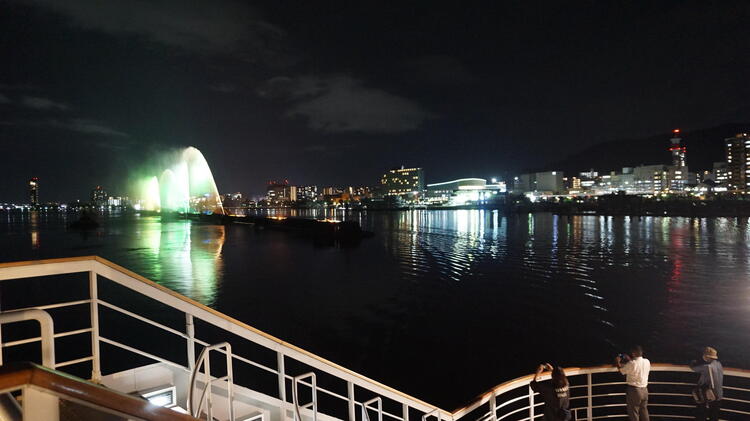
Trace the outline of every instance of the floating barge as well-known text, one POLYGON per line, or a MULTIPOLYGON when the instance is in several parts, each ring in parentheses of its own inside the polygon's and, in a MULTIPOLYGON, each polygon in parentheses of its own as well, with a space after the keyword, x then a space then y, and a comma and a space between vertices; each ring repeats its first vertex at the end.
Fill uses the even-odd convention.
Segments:
POLYGON ((340 244, 345 245, 356 244, 364 238, 373 236, 372 232, 362 230, 358 222, 354 221, 339 221, 327 219, 323 220, 277 216, 276 217, 254 216, 248 216, 237 219, 254 225, 256 229, 265 229, 289 232, 312 238, 319 244, 340 244))

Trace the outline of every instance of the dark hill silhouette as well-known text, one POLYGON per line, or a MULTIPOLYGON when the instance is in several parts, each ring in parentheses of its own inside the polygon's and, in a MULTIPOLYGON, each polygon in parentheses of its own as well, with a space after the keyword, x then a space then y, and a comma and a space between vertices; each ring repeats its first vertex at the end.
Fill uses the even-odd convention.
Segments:
MULTIPOLYGON (((671 164, 671 156, 669 151, 671 132, 637 139, 623 139, 606 142, 595 145, 561 160, 544 166, 543 170, 562 170, 567 175, 574 175, 592 168, 600 172, 621 171, 622 167, 632 167, 640 165, 659 164, 671 164)), ((723 140, 738 133, 750 131, 750 124, 731 123, 709 128, 682 132, 682 142, 687 148, 687 165, 691 171, 711 170, 714 162, 725 160, 725 156, 723 140)))

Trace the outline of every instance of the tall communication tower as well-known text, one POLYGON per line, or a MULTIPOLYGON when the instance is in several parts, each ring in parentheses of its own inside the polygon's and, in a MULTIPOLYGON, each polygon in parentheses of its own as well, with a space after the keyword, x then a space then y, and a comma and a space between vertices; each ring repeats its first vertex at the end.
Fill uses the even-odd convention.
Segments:
POLYGON ((682 138, 681 139, 680 129, 674 129, 672 133, 671 144, 669 150, 672 155, 672 164, 677 167, 686 167, 686 147, 681 144, 682 138))

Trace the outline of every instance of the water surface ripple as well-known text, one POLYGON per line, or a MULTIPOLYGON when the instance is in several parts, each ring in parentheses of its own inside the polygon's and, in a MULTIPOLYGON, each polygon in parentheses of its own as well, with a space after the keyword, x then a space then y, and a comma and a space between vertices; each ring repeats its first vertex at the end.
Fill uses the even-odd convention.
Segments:
POLYGON ((555 360, 565 365, 590 365, 604 363, 631 343, 642 343, 652 360, 679 363, 695 358, 699 349, 708 344, 717 348, 725 365, 750 368, 750 224, 747 218, 721 218, 621 217, 533 215, 504 216, 496 212, 475 210, 439 211, 412 211, 317 215, 354 219, 377 234, 354 249, 316 248, 311 241, 285 233, 254 230, 245 226, 212 226, 181 221, 163 222, 154 217, 110 217, 100 230, 87 236, 65 230, 66 218, 56 214, 2 215, 0 250, 1 261, 97 254, 279 337, 447 409, 460 406, 485 389, 511 377, 528 373, 541 361, 555 360))

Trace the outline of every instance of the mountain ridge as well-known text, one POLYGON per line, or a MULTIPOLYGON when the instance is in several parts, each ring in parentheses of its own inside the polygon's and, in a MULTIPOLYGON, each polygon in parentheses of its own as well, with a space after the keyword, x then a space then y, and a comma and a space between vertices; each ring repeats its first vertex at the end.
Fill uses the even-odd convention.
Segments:
MULTIPOLYGON (((668 149, 670 145, 671 131, 667 133, 640 138, 632 138, 618 139, 597 144, 557 161, 544 165, 541 171, 550 171, 555 170, 562 171, 569 176, 593 169, 602 173, 608 173, 612 171, 620 172, 623 167, 633 167, 641 165, 662 164, 671 164, 671 155, 668 149)), ((682 144, 687 147, 686 163, 691 172, 711 170, 714 162, 725 161, 724 139, 741 133, 750 131, 750 123, 729 123, 707 128, 681 132, 682 144)))

